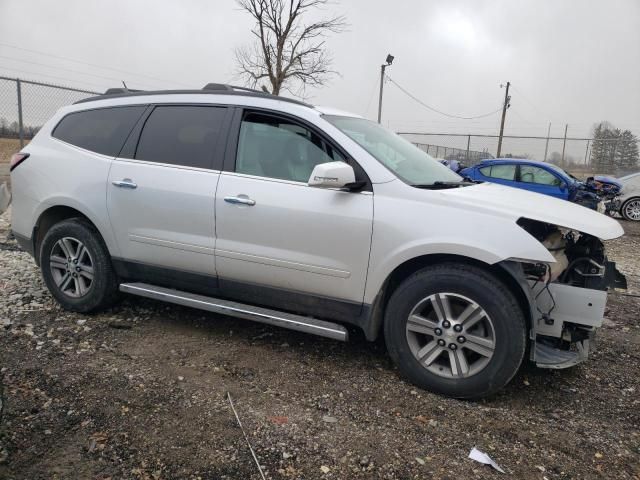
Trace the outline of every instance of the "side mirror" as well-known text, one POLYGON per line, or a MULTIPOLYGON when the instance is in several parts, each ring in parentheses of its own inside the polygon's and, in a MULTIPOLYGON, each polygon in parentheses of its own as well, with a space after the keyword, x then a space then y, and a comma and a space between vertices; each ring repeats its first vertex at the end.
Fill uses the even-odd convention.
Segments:
POLYGON ((316 165, 313 170, 308 181, 308 186, 323 188, 343 188, 355 182, 355 173, 353 167, 342 161, 335 161, 316 165))

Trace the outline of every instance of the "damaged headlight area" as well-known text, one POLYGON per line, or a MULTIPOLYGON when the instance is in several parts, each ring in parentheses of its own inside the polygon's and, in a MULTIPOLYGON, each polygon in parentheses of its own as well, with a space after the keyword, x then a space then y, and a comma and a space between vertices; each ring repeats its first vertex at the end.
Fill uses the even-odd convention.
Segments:
POLYGON ((533 322, 530 337, 532 342, 531 359, 539 366, 545 368, 564 368, 572 366, 586 359, 596 331, 602 324, 607 298, 607 292, 611 289, 626 289, 626 279, 617 269, 615 263, 608 260, 603 242, 594 236, 534 220, 522 218, 517 223, 547 248, 555 259, 555 263, 529 263, 520 259, 518 269, 520 282, 528 297, 533 322))

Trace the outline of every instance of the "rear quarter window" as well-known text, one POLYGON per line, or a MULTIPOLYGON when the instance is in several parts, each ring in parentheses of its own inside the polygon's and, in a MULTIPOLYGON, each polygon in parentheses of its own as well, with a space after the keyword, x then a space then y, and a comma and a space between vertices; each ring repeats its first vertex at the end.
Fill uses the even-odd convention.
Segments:
POLYGON ((131 130, 146 108, 145 106, 128 106, 124 107, 114 107, 76 112, 66 115, 58 124, 52 133, 53 137, 79 147, 98 153, 110 156, 117 156, 131 130))

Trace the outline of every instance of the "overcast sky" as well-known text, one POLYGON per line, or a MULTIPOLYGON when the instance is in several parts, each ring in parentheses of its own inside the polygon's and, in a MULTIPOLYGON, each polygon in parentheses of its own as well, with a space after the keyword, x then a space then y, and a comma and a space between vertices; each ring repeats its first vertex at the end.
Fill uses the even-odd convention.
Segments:
MULTIPOLYGON (((375 119, 380 65, 388 52, 397 58, 387 74, 418 98, 440 110, 456 115, 473 116, 499 109, 504 93, 499 84, 512 81, 512 107, 508 112, 506 134, 545 135, 548 122, 552 121, 552 135, 562 135, 565 123, 569 123, 569 136, 587 136, 593 123, 602 119, 640 134, 640 0, 343 0, 332 5, 323 15, 345 14, 350 25, 347 32, 331 36, 326 42, 334 57, 334 69, 340 72, 325 88, 307 91, 311 103, 334 106, 375 119)), ((209 82, 235 82, 233 48, 250 41, 251 19, 237 8, 233 0, 0 0, 0 74, 101 90, 124 79, 130 88, 163 88, 200 87, 209 82), (103 69, 57 57, 83 61, 111 69, 103 69)), ((456 120, 431 112, 404 95, 394 84, 385 84, 383 122, 396 130, 412 131, 498 133, 499 114, 479 120, 456 120)))

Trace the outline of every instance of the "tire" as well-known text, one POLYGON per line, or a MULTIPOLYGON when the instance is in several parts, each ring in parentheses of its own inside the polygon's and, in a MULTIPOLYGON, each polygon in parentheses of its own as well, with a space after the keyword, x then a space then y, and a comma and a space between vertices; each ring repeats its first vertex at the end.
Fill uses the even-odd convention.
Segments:
POLYGON ((517 372, 522 362, 526 348, 526 320, 518 301, 505 284, 492 274, 478 267, 454 263, 444 263, 424 268, 406 279, 392 294, 385 311, 384 334, 388 352, 402 374, 417 386, 440 394, 463 399, 476 399, 492 395, 505 386, 517 372), (449 314, 444 313, 447 305, 449 314))
POLYGON ((118 281, 112 266, 110 255, 99 232, 88 222, 80 218, 72 218, 60 222, 51 227, 44 237, 40 250, 40 262, 43 278, 50 292, 66 310, 85 313, 97 311, 111 306, 118 297, 118 281), (79 259, 74 257, 80 251, 79 259), (79 245, 86 249, 82 252, 79 245))
POLYGON ((625 220, 632 221, 640 221, 640 197, 634 197, 629 199, 624 202, 620 209, 620 213, 625 220))

